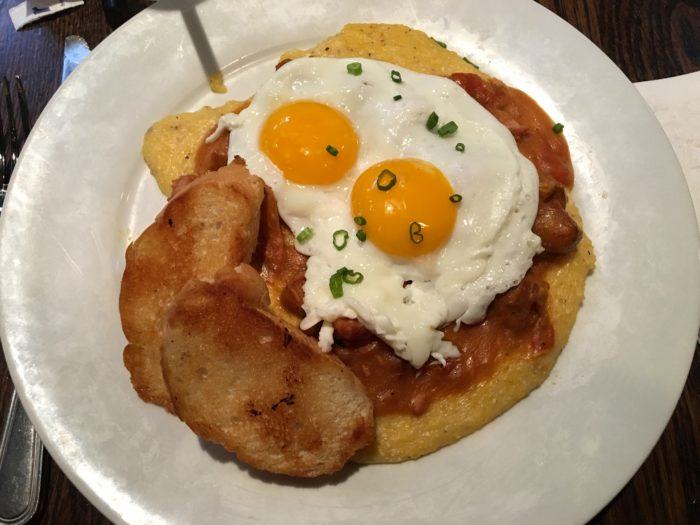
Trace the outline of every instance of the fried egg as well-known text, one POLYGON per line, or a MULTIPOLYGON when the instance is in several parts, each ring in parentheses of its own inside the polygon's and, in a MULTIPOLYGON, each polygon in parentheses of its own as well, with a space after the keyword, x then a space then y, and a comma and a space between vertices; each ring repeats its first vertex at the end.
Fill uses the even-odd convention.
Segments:
POLYGON ((280 216, 297 237, 296 250, 308 256, 302 329, 322 323, 319 339, 324 350, 330 350, 333 341, 332 322, 339 317, 356 318, 391 346, 397 355, 419 368, 432 356, 441 362, 459 354, 456 348, 444 339, 440 328, 451 322, 472 324, 481 320, 494 297, 519 283, 541 249, 540 240, 531 230, 538 206, 538 179, 534 166, 520 154, 511 133, 455 83, 445 78, 416 73, 387 63, 366 59, 300 58, 284 65, 258 90, 250 106, 238 115, 223 116, 218 128, 230 128, 229 157, 243 156, 250 171, 271 187, 277 199, 280 216))

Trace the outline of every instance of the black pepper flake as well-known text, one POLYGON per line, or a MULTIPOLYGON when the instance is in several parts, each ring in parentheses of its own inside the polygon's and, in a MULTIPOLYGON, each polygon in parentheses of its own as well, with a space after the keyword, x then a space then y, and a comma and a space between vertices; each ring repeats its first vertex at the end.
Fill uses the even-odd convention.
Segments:
POLYGON ((295 394, 288 394, 288 395, 279 400, 277 403, 275 403, 271 406, 271 410, 276 411, 277 407, 281 404, 283 403, 289 406, 293 405, 295 402, 295 394))
POLYGON ((173 227, 174 225, 173 219, 170 217, 169 217, 167 222, 170 227, 173 227))
POLYGON ((253 408, 249 410, 250 415, 256 417, 261 415, 263 413, 253 408))
POLYGON ((283 342, 283 347, 287 347, 290 343, 292 339, 292 337, 288 329, 286 328, 284 329, 283 342))

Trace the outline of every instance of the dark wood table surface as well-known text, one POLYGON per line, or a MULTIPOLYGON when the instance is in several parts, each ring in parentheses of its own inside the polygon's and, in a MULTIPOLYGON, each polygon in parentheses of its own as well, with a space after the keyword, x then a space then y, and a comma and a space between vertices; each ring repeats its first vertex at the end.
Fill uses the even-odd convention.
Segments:
MULTIPOLYGON (((700 0, 539 0, 541 4, 553 11, 583 32, 611 58, 632 81, 658 79, 700 70, 700 0)), ((674 413, 659 442, 638 472, 614 499, 593 519, 592 523, 630 523, 671 524, 700 523, 700 366, 697 350, 687 383, 674 413)), ((130 13, 105 10, 100 0, 87 0, 84 6, 37 23, 15 33, 6 10, 19 0, 0 0, 0 75, 23 75, 32 117, 36 118, 59 85, 62 67, 61 61, 64 37, 73 34, 82 35, 91 47, 97 45, 130 13)), ((46 453, 40 504, 34 523, 109 523, 75 488, 46 453)), ((9 403, 10 381, 4 361, 0 356, 0 407, 4 413, 9 403)), ((131 2, 133 12, 149 2, 144 0, 131 2)))

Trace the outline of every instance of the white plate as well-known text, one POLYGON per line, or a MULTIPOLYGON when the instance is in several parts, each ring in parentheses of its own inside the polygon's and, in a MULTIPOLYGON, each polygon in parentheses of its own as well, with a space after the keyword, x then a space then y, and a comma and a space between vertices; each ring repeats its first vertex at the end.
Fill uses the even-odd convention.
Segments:
POLYGON ((372 2, 237 1, 213 0, 199 4, 196 9, 234 97, 248 96, 270 72, 280 51, 334 34, 347 21, 401 22, 430 32, 504 80, 531 93, 554 118, 565 123, 577 175, 575 194, 598 255, 598 268, 587 284, 587 298, 567 347, 547 383, 509 412, 472 436, 416 462, 352 469, 331 481, 300 482, 250 471, 213 447, 204 446, 178 419, 136 398, 120 358, 124 340, 120 327, 117 302, 125 245, 149 222, 164 202, 139 155, 142 136, 149 124, 167 114, 225 100, 208 92, 195 49, 180 13, 165 1, 137 16, 102 43, 51 100, 32 132, 16 170, 1 225, 0 300, 3 347, 23 403, 54 459, 87 497, 113 521, 201 523, 262 520, 268 522, 380 522, 444 520, 451 522, 581 523, 602 507, 630 478, 654 445, 674 408, 688 370, 700 316, 698 236, 689 196, 674 154, 653 115, 627 79, 596 47, 565 23, 535 3, 517 1, 372 2))

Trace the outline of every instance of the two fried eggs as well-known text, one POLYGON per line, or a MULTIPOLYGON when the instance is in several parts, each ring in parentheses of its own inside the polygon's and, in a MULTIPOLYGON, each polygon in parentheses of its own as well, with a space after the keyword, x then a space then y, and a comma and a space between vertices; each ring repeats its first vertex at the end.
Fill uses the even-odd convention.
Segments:
POLYGON ((387 63, 366 59, 299 58, 283 66, 258 91, 249 107, 239 115, 224 115, 218 129, 230 128, 229 159, 237 155, 245 159, 250 171, 271 187, 277 199, 280 215, 296 236, 296 250, 308 256, 302 329, 321 322, 320 345, 329 351, 333 340, 332 322, 339 317, 356 318, 391 346, 397 355, 419 368, 432 356, 440 361, 458 355, 458 349, 442 338, 441 327, 451 322, 472 324, 482 319, 493 298, 521 281, 541 247, 540 239, 531 230, 538 207, 538 178, 534 166, 520 154, 510 132, 454 82, 444 78, 416 73, 387 63))

